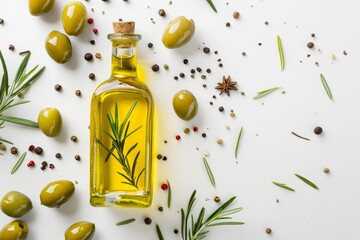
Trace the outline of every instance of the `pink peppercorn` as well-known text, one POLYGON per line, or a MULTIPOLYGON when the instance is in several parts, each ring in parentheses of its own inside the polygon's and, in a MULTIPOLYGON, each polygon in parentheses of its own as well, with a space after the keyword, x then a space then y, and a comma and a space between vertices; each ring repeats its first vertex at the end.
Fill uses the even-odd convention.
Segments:
POLYGON ((96 28, 94 28, 93 31, 94 34, 97 34, 98 33, 98 29, 96 28))
POLYGON ((93 24, 94 22, 93 18, 89 18, 88 20, 88 24, 93 24))
POLYGON ((176 135, 176 140, 180 140, 181 138, 181 136, 180 135, 176 135))
POLYGON ((34 167, 35 166, 35 162, 32 160, 30 160, 27 165, 29 167, 34 167))
POLYGON ((52 169, 56 168, 55 167, 54 164, 49 164, 49 168, 52 169))
POLYGON ((161 189, 165 191, 168 189, 168 185, 165 183, 164 183, 161 185, 161 189))
POLYGON ((34 145, 30 145, 28 149, 28 151, 33 152, 34 152, 35 148, 35 146, 34 145))
POLYGON ((198 127, 194 127, 193 129, 195 133, 196 132, 198 131, 198 127))

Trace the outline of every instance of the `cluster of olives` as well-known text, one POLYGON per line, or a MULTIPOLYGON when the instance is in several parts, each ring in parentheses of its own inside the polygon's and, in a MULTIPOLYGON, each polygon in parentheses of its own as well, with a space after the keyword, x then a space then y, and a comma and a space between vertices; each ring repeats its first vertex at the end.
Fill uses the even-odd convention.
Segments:
MULTIPOLYGON (((85 7, 82 3, 77 1, 74 1, 67 4, 64 8, 62 14, 62 22, 64 30, 68 35, 78 36, 82 33, 84 28, 86 24, 86 20, 87 12, 85 7)), ((68 36, 58 31, 54 30, 48 34, 45 42, 45 46, 46 50, 50 57, 58 63, 64 63, 70 60, 72 56, 72 45, 70 40, 68 36)), ((54 4, 54 0, 29 0, 29 10, 32 15, 37 16, 45 14, 49 12, 54 4)))
MULTIPOLYGON (((59 207, 68 201, 72 196, 74 194, 75 188, 74 184, 70 181, 66 180, 58 180, 50 183, 44 187, 40 194, 40 199, 41 205, 51 208, 59 207)), ((11 191, 5 194, 1 200, 1 208, 2 212, 10 217, 19 218, 31 211, 33 207, 32 201, 23 193, 16 191, 11 191)), ((65 232, 65 240, 90 240, 94 234, 95 230, 95 224, 85 221, 80 221, 70 226, 65 232)), ((0 239, 23 240, 27 239, 28 231, 28 227, 26 223, 20 220, 15 220, 3 227, 0 232, 0 239)))

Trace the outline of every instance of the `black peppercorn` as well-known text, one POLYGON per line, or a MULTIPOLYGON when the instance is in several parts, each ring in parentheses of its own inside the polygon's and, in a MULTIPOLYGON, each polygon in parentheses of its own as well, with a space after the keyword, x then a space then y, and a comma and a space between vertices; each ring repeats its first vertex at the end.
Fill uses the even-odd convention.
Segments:
POLYGON ((223 64, 221 63, 217 66, 222 67, 223 67, 223 64))
POLYGON ((94 73, 90 73, 88 77, 90 78, 88 79, 94 80, 95 78, 95 74, 94 73))
POLYGON ((74 159, 78 161, 80 161, 80 159, 81 159, 79 155, 75 155, 74 159))
POLYGON ((87 53, 84 55, 84 59, 87 61, 92 61, 93 59, 93 54, 89 53, 87 53))
POLYGON ((38 146, 39 147, 36 147, 34 151, 36 153, 34 154, 41 155, 43 153, 43 149, 42 148, 38 146))
POLYGON ((159 15, 163 17, 166 16, 166 13, 164 9, 160 9, 158 12, 159 15))
POLYGON ((266 228, 265 232, 268 234, 271 234, 272 233, 272 229, 270 228, 266 228))
POLYGON ((76 142, 77 142, 78 138, 75 136, 71 136, 71 141, 76 142))
POLYGON ((0 18, 0 24, 3 24, 4 23, 4 19, 0 18))
POLYGON ((153 43, 148 43, 148 48, 152 48, 153 47, 153 43))
POLYGON ((185 75, 184 73, 180 73, 179 75, 182 79, 183 77, 184 79, 185 75))
POLYGON ((183 62, 184 64, 188 64, 188 59, 184 59, 183 62))
POLYGON ((226 27, 230 27, 230 23, 228 21, 226 24, 226 27))
POLYGON ((157 157, 158 160, 161 160, 162 159, 162 155, 160 154, 158 154, 157 157))
POLYGON ((159 65, 155 64, 151 67, 152 71, 157 72, 160 70, 159 65))
POLYGON ((95 40, 90 40, 90 44, 95 45, 95 40))
POLYGON ((312 32, 311 37, 315 37, 315 33, 313 33, 312 32))
POLYGON ((220 202, 220 199, 217 195, 216 197, 215 195, 214 200, 216 203, 220 202))
POLYGON ((9 46, 9 50, 13 51, 15 49, 14 45, 10 44, 9 46))
POLYGON ((198 67, 195 69, 199 72, 202 72, 202 69, 199 67, 198 67))
POLYGON ((206 137, 206 133, 202 133, 202 137, 206 138, 204 137, 206 137))
POLYGON ((314 43, 312 42, 308 42, 307 45, 308 48, 311 49, 314 47, 314 43))
POLYGON ((314 132, 316 135, 320 135, 323 131, 324 130, 320 127, 316 127, 314 130, 314 132))
POLYGON ((145 224, 150 225, 152 222, 151 218, 148 217, 144 219, 145 224))
POLYGON ((80 90, 76 90, 75 93, 76 96, 81 96, 81 91, 80 90))
POLYGON ((158 209, 161 213, 163 211, 163 207, 159 206, 161 207, 158 207, 158 209))
POLYGON ((190 71, 193 75, 195 73, 195 69, 191 69, 190 71))
POLYGON ((63 156, 59 153, 56 153, 55 156, 57 159, 61 159, 62 157, 63 156))
POLYGON ((204 47, 203 50, 203 52, 207 54, 210 53, 210 48, 206 47, 204 47))
POLYGON ((162 160, 165 161, 167 160, 167 157, 165 156, 163 156, 162 160))
POLYGON ((177 234, 179 231, 176 229, 174 229, 174 233, 177 234))
POLYGON ((177 80, 178 80, 178 76, 174 76, 174 79, 177 80))
POLYGON ((211 68, 210 70, 209 68, 205 71, 210 74, 211 72, 211 68))
POLYGON ((16 155, 18 153, 18 149, 15 147, 11 147, 10 152, 12 153, 10 154, 16 155))
POLYGON ((62 90, 62 86, 60 84, 56 84, 54 87, 55 91, 61 91, 62 90))
POLYGON ((224 107, 222 106, 220 106, 219 109, 220 112, 223 112, 224 111, 224 107))
POLYGON ((242 55, 245 56, 246 56, 246 52, 242 52, 242 55))

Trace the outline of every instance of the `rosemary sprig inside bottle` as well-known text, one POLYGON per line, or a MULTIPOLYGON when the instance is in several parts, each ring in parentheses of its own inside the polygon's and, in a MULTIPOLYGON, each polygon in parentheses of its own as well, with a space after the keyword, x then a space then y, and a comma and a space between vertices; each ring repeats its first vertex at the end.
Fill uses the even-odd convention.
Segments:
POLYGON ((214 211, 211 215, 204 219, 205 213, 205 209, 203 206, 197 218, 191 213, 193 206, 196 200, 196 189, 192 194, 189 201, 186 211, 186 213, 184 209, 181 209, 181 235, 183 240, 196 240, 205 239, 209 232, 208 228, 211 227, 225 225, 240 225, 244 224, 243 222, 231 221, 223 221, 231 219, 231 215, 241 211, 242 209, 241 207, 226 210, 235 199, 235 196, 228 200, 214 211), (189 225, 189 218, 191 214, 191 222, 189 225))
POLYGON ((123 169, 125 173, 116 172, 124 178, 124 180, 122 183, 127 184, 134 187, 138 189, 138 183, 142 174, 145 170, 145 168, 142 169, 137 176, 135 174, 137 165, 137 161, 140 155, 140 151, 137 152, 131 164, 129 158, 130 153, 134 151, 138 145, 138 142, 134 143, 131 147, 127 148, 126 145, 126 140, 143 126, 140 126, 129 132, 130 124, 129 119, 137 103, 137 99, 130 108, 122 123, 119 125, 118 107, 115 103, 115 113, 113 117, 110 110, 107 114, 108 124, 110 125, 111 133, 104 131, 104 134, 110 138, 111 142, 111 149, 105 146, 105 144, 98 139, 95 141, 102 146, 108 153, 107 157, 105 159, 106 163, 112 155, 118 162, 119 162, 123 169), (116 153, 113 152, 116 150, 116 153))

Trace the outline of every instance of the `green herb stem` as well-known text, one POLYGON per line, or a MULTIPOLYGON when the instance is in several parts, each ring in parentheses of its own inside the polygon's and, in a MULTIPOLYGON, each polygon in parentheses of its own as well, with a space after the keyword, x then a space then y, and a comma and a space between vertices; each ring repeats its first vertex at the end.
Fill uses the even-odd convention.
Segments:
POLYGON ((310 139, 302 136, 294 132, 291 132, 293 135, 297 137, 305 140, 310 141, 310 139))
POLYGON ((323 74, 320 74, 320 78, 323 86, 330 100, 334 101, 332 94, 332 93, 326 80, 323 74))
POLYGON ((19 169, 23 162, 25 158, 27 153, 26 152, 22 153, 22 154, 14 166, 11 172, 11 174, 13 174, 19 169))
POLYGON ((278 34, 277 38, 277 42, 279 54, 281 67, 281 71, 283 71, 285 66, 285 62, 283 50, 282 43, 280 36, 278 34))
POLYGON ((253 97, 254 100, 260 99, 261 98, 281 88, 282 87, 273 87, 275 88, 271 88, 258 92, 256 96, 253 97))
POLYGON ((172 193, 171 186, 168 180, 167 179, 168 190, 167 205, 169 209, 171 207, 172 193))
POLYGON ((296 191, 294 189, 289 187, 284 183, 280 183, 273 181, 272 183, 277 186, 290 191, 296 191))
POLYGON ((294 175, 307 184, 313 188, 317 190, 319 190, 319 188, 312 182, 306 178, 298 174, 294 174, 294 175))
POLYGON ((118 226, 120 226, 129 224, 135 221, 135 218, 131 218, 117 223, 115 224, 118 226))
POLYGON ((204 157, 203 159, 204 165, 206 169, 208 175, 211 183, 214 188, 216 187, 215 179, 214 177, 211 169, 206 158, 204 157))
POLYGON ((239 132, 236 144, 235 153, 235 157, 237 160, 237 156, 238 150, 239 145, 243 130, 243 127, 241 127, 240 132, 239 132))
POLYGON ((156 224, 156 230, 159 240, 164 240, 164 238, 162 234, 161 230, 158 224, 156 224))
POLYGON ((217 10, 215 6, 212 1, 213 0, 206 0, 216 14, 217 12, 217 10))

